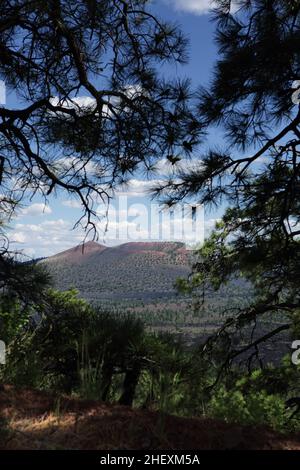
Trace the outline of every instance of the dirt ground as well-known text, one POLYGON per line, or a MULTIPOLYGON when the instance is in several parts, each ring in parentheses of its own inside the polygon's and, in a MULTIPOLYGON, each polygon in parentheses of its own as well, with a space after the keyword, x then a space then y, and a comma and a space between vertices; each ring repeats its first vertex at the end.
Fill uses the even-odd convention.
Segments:
POLYGON ((11 386, 5 385, 0 392, 0 449, 49 449, 130 450, 134 449, 151 450, 163 449, 174 450, 209 449, 271 449, 300 450, 300 435, 282 435, 263 427, 248 427, 230 424, 211 419, 195 418, 182 418, 171 416, 163 416, 156 412, 113 405, 109 405, 99 402, 78 400, 66 397, 58 399, 45 393, 29 390, 18 390, 11 386))

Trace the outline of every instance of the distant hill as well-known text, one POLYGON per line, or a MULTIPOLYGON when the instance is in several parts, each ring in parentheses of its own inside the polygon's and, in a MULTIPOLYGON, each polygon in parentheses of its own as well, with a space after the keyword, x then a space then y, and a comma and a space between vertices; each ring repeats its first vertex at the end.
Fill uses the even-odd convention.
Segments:
POLYGON ((184 243, 170 242, 133 242, 110 248, 92 241, 57 254, 39 262, 45 265, 52 275, 56 287, 63 290, 72 287, 76 287, 84 298, 90 301, 106 301, 141 300, 148 301, 160 299, 169 299, 175 297, 174 283, 178 277, 187 277, 191 270, 191 252, 185 248, 184 243))
POLYGON ((80 263, 84 262, 93 256, 97 253, 100 253, 107 248, 106 247, 93 241, 89 241, 89 242, 79 245, 69 249, 47 258, 50 262, 54 262, 64 260, 69 263, 80 263))
MULTIPOLYGON (((79 245, 38 262, 46 267, 52 276, 56 288, 63 290, 76 287, 81 297, 94 304, 100 304, 109 310, 115 308, 121 312, 130 311, 141 317, 153 331, 166 331, 181 335, 188 345, 201 342, 215 331, 224 321, 226 315, 232 316, 238 310, 252 300, 252 288, 248 282, 240 278, 231 281, 216 292, 210 289, 206 292, 204 305, 196 316, 191 305, 192 299, 178 294, 174 287, 175 281, 180 277, 187 277, 191 271, 193 253, 185 248, 184 243, 166 242, 132 242, 110 248, 92 241, 83 245, 79 245)), ((277 356, 282 358, 282 350, 287 351, 289 346, 286 338, 283 334, 277 341, 276 349, 273 344, 271 349, 264 348, 264 352, 268 360, 275 360, 277 356)), ((257 328, 257 334, 262 334, 268 331, 270 325, 263 322, 257 328)))

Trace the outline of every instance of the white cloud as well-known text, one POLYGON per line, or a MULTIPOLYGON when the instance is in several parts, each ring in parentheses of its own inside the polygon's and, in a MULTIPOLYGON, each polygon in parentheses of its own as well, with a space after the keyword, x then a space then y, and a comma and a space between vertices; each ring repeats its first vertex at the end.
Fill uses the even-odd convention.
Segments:
MULTIPOLYGON (((201 242, 204 232, 210 232, 216 220, 210 219, 204 228, 204 220, 197 216, 198 222, 196 229, 191 219, 190 206, 182 212, 181 207, 176 211, 162 211, 159 205, 154 206, 140 203, 115 208, 111 205, 108 209, 103 206, 98 208, 98 215, 104 217, 97 225, 100 243, 112 245, 138 240, 142 241, 159 240, 178 240, 189 243, 201 242)), ((10 238, 14 249, 27 255, 37 257, 50 256, 80 244, 86 236, 82 228, 72 230, 73 225, 71 221, 60 218, 55 220, 45 220, 38 224, 16 223, 11 233, 10 238)), ((136 182, 136 186, 140 189, 140 185, 136 182)))
POLYGON ((22 243, 22 244, 26 242, 26 235, 22 232, 14 232, 12 235, 12 239, 11 243, 22 243))
POLYGON ((35 256, 36 252, 34 248, 27 248, 26 252, 27 256, 29 256, 31 258, 35 258, 35 256))
MULTIPOLYGON (((197 213, 197 220, 192 220, 192 211, 190 205, 180 206, 175 209, 171 210, 164 209, 157 204, 136 203, 128 205, 126 210, 118 210, 110 206, 108 213, 108 224, 104 236, 104 240, 110 244, 117 239, 121 243, 138 240, 143 241, 157 240, 166 241, 175 240, 189 243, 202 242, 204 235, 204 211, 200 207, 197 213)), ((103 233, 104 221, 98 224, 99 231, 103 233)))
POLYGON ((62 219, 55 220, 47 220, 39 224, 28 224, 20 223, 16 224, 13 231, 10 236, 12 247, 18 251, 22 250, 26 255, 39 257, 52 255, 64 250, 80 244, 84 239, 84 233, 82 229, 72 230, 73 224, 62 219))
POLYGON ((123 195, 135 197, 143 197, 147 195, 155 185, 159 184, 162 181, 156 180, 143 180, 131 179, 125 184, 121 187, 121 185, 116 192, 116 196, 123 195))
MULTIPOLYGON (((167 3, 172 6, 177 10, 181 11, 185 11, 191 13, 200 15, 209 13, 209 12, 212 8, 216 7, 216 2, 213 0, 163 0, 165 4, 166 3, 167 3)), ((231 10, 235 10, 234 5, 231 10)), ((237 2, 232 2, 233 4, 237 2)))
POLYGON ((212 7, 214 2, 210 0, 167 0, 168 2, 169 3, 174 5, 176 9, 183 11, 185 11, 197 14, 204 14, 209 12, 209 11, 212 7))
POLYGON ((21 210, 21 215, 24 216, 31 216, 36 217, 34 216, 48 215, 52 213, 52 209, 48 206, 42 203, 35 203, 21 210))
POLYGON ((221 218, 213 218, 205 220, 205 226, 207 230, 211 230, 215 229, 216 224, 220 222, 221 222, 221 218))
POLYGON ((50 101, 53 106, 57 106, 62 107, 66 109, 74 109, 78 111, 79 112, 82 110, 95 110, 97 104, 95 99, 91 97, 87 96, 77 96, 79 97, 74 97, 71 99, 67 98, 61 99, 61 100, 57 97, 52 98, 50 101))
POLYGON ((61 172, 65 174, 67 173, 71 175, 72 174, 76 173, 77 175, 80 174, 83 176, 87 175, 90 176, 94 175, 96 173, 99 175, 104 176, 105 170, 96 162, 90 160, 88 161, 83 160, 81 157, 76 157, 72 156, 70 157, 63 157, 55 161, 54 166, 56 170, 61 172))
POLYGON ((173 164, 166 158, 162 158, 156 163, 155 168, 156 171, 159 175, 169 177, 176 175, 176 173, 184 172, 193 171, 199 170, 202 166, 202 161, 198 159, 189 159, 183 158, 179 160, 173 164))
MULTIPOLYGON (((56 96, 51 99, 50 101, 53 106, 55 106, 66 109, 74 109, 78 115, 83 114, 87 112, 92 112, 96 111, 97 107, 97 102, 95 98, 90 96, 80 96, 64 98, 60 98, 56 96)), ((118 112, 119 106, 121 101, 119 97, 113 96, 104 93, 106 100, 109 105, 105 104, 102 108, 102 117, 108 117, 112 115, 111 106, 118 112)), ((139 86, 128 85, 121 89, 119 91, 129 98, 132 99, 142 94, 143 92, 142 88, 139 86)), ((57 111, 58 115, 61 111, 57 111)))
MULTIPOLYGON (((51 98, 51 105, 66 109, 74 109, 77 115, 82 115, 86 113, 92 113, 96 111, 97 105, 95 98, 88 96, 76 96, 78 97, 60 99, 57 97, 51 98)), ((104 105, 102 109, 102 116, 107 117, 111 115, 111 111, 110 111, 108 106, 104 105)), ((115 103, 116 99, 113 98, 109 99, 111 105, 115 103)), ((61 113, 61 111, 51 111, 50 114, 56 113, 59 116, 61 113)))
POLYGON ((82 207, 82 205, 80 201, 72 199, 68 200, 63 200, 62 203, 63 206, 74 209, 81 209, 82 207))

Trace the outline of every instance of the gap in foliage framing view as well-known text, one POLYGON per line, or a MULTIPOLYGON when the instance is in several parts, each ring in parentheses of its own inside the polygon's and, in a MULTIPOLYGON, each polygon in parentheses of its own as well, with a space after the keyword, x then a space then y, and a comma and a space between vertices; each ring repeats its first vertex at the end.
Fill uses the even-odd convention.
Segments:
MULTIPOLYGON (((154 457, 158 451, 166 451, 159 463, 178 463, 197 464, 215 458, 217 449, 252 451, 248 457, 261 462, 260 450, 300 450, 300 95, 300 1, 275 0, 113 0, 47 1, 4 0, 0 2, 0 436, 0 463, 16 463, 17 450, 51 450, 48 457, 61 462, 61 450, 95 450, 102 463, 132 465, 154 457)), ((40 454, 33 452, 23 457, 33 464, 40 454)), ((230 451, 227 457, 232 465, 239 457, 230 451)))

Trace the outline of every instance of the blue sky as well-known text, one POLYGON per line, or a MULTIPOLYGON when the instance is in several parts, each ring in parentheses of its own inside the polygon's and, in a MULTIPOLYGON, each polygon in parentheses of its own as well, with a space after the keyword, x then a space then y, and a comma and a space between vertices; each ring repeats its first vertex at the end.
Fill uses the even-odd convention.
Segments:
MULTIPOLYGON (((19 211, 18 216, 14 219, 10 229, 10 238, 14 243, 14 247, 32 257, 48 256, 81 243, 84 237, 84 231, 79 228, 72 230, 73 225, 80 216, 80 208, 78 202, 69 198, 66 194, 59 192, 56 198, 51 197, 46 207, 41 199, 35 198, 25 207, 19 211)), ((169 68, 165 71, 167 75, 186 77, 191 78, 194 86, 207 85, 211 76, 213 65, 217 57, 217 52, 213 41, 214 27, 209 13, 211 2, 204 0, 154 0, 152 6, 153 11, 164 19, 170 20, 179 24, 190 40, 189 61, 187 65, 169 68)), ((143 226, 147 217, 143 212, 143 206, 149 207, 149 200, 145 194, 150 182, 134 179, 129 186, 127 195, 131 210, 131 215, 128 220, 124 221, 124 227, 128 226, 130 230, 140 232, 140 239, 147 239, 143 226)), ((99 227, 99 241, 110 245, 127 241, 125 237, 117 241, 107 234, 103 237, 103 231, 106 225, 104 220, 99 227)), ((206 232, 212 227, 216 219, 220 217, 221 209, 217 212, 206 212, 205 223, 206 232)), ((9 108, 17 105, 13 94, 8 94, 6 104, 9 108)), ((216 133, 209 139, 206 145, 211 143, 218 144, 219 138, 216 133)), ((170 171, 162 160, 161 165, 161 172, 170 171)), ((113 210, 111 214, 113 229, 117 224, 113 221, 113 210)), ((199 154, 194 156, 199 159, 199 154)))

